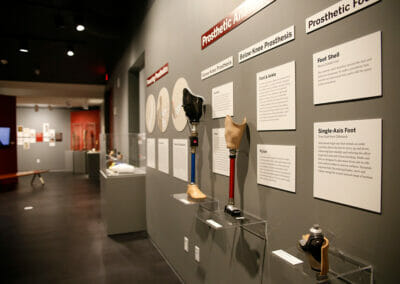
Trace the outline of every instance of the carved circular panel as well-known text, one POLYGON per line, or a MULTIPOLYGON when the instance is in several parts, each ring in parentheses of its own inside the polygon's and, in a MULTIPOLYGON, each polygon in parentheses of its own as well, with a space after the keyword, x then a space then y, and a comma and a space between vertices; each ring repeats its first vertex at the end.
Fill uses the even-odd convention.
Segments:
POLYGON ((187 119, 182 105, 183 90, 184 88, 188 88, 188 84, 184 77, 180 77, 176 82, 174 86, 172 97, 172 120, 175 127, 177 131, 183 131, 187 123, 187 119))
POLYGON ((146 103, 146 127, 148 132, 151 133, 153 132, 155 124, 156 114, 156 110, 155 99, 153 95, 152 94, 148 96, 146 103))
POLYGON ((168 91, 165 87, 160 90, 160 91, 157 102, 157 122, 158 128, 162 131, 160 132, 165 132, 167 128, 169 120, 170 106, 170 104, 168 91))

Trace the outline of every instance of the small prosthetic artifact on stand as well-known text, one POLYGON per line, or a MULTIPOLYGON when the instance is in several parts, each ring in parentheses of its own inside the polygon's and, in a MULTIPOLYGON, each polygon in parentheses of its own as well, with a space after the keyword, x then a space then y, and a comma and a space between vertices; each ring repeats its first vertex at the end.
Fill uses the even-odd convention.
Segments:
POLYGON ((237 124, 233 122, 231 117, 228 114, 225 119, 225 138, 227 146, 229 150, 230 166, 229 191, 229 199, 228 203, 225 207, 225 212, 229 214, 234 217, 238 217, 242 216, 241 210, 235 206, 234 201, 234 191, 235 173, 235 169, 236 155, 239 148, 240 144, 246 125, 247 121, 245 117, 241 124, 237 124))
POLYGON ((206 198, 206 195, 203 193, 201 191, 195 182, 195 178, 196 170, 195 166, 196 150, 199 144, 198 133, 197 128, 198 124, 203 112, 203 105, 204 99, 191 93, 187 88, 183 88, 183 106, 184 110, 189 122, 190 126, 191 133, 190 137, 191 155, 191 181, 188 185, 187 192, 188 197, 195 200, 201 200, 206 198))
POLYGON ((301 249, 305 252, 309 260, 310 265, 313 270, 320 272, 318 276, 319 279, 323 279, 327 277, 327 274, 329 270, 328 251, 329 245, 329 241, 323 234, 321 229, 318 224, 315 224, 310 230, 309 234, 303 235, 301 240, 299 240, 299 245, 301 249))

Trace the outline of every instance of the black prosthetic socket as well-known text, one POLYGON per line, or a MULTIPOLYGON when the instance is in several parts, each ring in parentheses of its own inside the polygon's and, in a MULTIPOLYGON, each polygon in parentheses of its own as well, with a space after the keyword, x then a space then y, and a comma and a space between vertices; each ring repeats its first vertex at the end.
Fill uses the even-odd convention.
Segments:
POLYGON ((300 240, 299 243, 300 247, 306 252, 310 253, 315 260, 319 263, 321 263, 321 248, 324 242, 324 236, 321 229, 320 229, 318 225, 314 225, 310 230, 310 232, 309 236, 307 240, 300 240))
POLYGON ((203 103, 203 98, 193 95, 187 88, 183 88, 183 107, 187 117, 188 117, 190 123, 194 123, 199 122, 200 119, 202 115, 203 103))

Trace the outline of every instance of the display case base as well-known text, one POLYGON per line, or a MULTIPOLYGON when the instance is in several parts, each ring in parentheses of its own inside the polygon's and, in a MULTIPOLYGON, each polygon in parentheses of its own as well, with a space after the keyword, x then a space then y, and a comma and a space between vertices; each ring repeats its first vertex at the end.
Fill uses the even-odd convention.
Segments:
POLYGON ((364 262, 348 255, 341 251, 335 248, 329 248, 329 271, 326 277, 319 276, 319 272, 311 269, 308 259, 304 252, 298 246, 295 246, 281 250, 277 249, 272 251, 271 262, 271 275, 273 283, 281 283, 285 282, 296 283, 364 283, 373 284, 373 266, 364 262))

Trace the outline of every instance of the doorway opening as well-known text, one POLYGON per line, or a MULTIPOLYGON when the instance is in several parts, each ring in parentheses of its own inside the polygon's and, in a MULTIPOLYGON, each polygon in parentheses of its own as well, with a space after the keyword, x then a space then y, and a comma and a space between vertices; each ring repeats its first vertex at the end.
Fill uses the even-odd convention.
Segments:
MULTIPOLYGON (((128 114, 129 120, 128 125, 129 133, 139 134, 138 135, 137 139, 140 139, 140 133, 145 133, 145 88, 146 80, 144 71, 145 63, 145 53, 143 52, 136 61, 131 67, 128 72, 128 114)), ((135 166, 140 166, 140 155, 138 143, 133 137, 133 141, 129 143, 129 151, 130 163, 135 166)))

